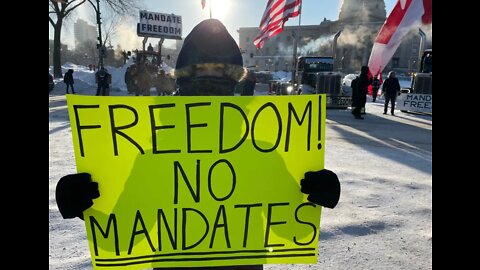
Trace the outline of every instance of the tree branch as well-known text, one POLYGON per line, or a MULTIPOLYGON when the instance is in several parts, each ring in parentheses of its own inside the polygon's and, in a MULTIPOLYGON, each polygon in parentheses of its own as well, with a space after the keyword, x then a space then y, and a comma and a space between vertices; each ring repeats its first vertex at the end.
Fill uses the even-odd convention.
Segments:
POLYGON ((90 0, 87 0, 92 6, 94 9, 97 14, 98 12, 98 10, 94 3, 90 0))
POLYGON ((53 0, 50 0, 50 4, 49 2, 51 8, 56 12, 54 13, 59 13, 60 11, 58 4, 58 2, 54 2, 53 0))
POLYGON ((54 23, 53 19, 51 19, 50 15, 49 17, 49 22, 53 25, 51 26, 55 27, 55 23, 54 23))
POLYGON ((128 15, 130 16, 135 14, 135 11, 139 9, 139 0, 105 0, 106 5, 115 13, 119 15, 128 15))
MULTIPOLYGON (((81 2, 80 2, 74 6, 69 9, 65 11, 65 16, 66 16, 73 10, 77 7, 81 5, 87 1, 85 0, 81 0, 81 2)), ((71 3, 74 3, 74 1, 70 2, 69 3, 69 4, 66 5, 68 5, 71 3)))

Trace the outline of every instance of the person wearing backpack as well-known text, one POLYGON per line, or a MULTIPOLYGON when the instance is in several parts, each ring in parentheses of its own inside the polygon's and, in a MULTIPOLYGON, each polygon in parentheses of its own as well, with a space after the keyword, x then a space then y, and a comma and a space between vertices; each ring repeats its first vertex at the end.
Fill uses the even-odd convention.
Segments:
POLYGON ((111 76, 106 69, 102 67, 95 75, 95 80, 97 84, 97 90, 96 95, 108 96, 109 94, 109 85, 111 82, 111 76))
POLYGON ((73 69, 68 69, 68 70, 64 75, 64 82, 66 85, 66 94, 70 93, 69 92, 69 87, 71 88, 72 92, 72 94, 75 94, 74 88, 73 84, 74 86, 73 71, 74 73, 73 69))

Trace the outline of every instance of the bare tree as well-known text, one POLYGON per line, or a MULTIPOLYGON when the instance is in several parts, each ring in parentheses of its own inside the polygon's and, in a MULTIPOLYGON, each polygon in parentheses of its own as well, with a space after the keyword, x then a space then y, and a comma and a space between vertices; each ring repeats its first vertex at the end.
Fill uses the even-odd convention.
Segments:
POLYGON ((103 13, 104 15, 102 19, 102 24, 104 25, 102 29, 103 34, 102 38, 103 44, 111 43, 114 38, 116 37, 117 33, 117 29, 118 25, 122 22, 123 17, 119 16, 113 12, 111 11, 107 11, 109 12, 103 13))
POLYGON ((61 32, 63 24, 65 18, 69 16, 74 9, 86 2, 86 0, 49 0, 49 21, 54 29, 54 37, 53 60, 53 69, 54 77, 58 78, 62 78, 61 63, 61 32), (51 18, 56 15, 56 22, 51 18))
MULTIPOLYGON (((74 9, 88 1, 97 13, 98 11, 94 3, 95 0, 49 0, 49 21, 54 29, 53 67, 54 77, 62 77, 61 66, 61 32, 64 21, 64 19, 68 17, 74 9)), ((106 10, 110 10, 119 15, 132 16, 139 8, 137 3, 142 0, 101 0, 102 3, 106 10)))
MULTIPOLYGON (((101 0, 104 2, 107 9, 112 11, 116 14, 121 15, 132 16, 137 15, 137 12, 139 8, 141 0, 101 0)), ((91 2, 94 0, 87 0, 91 2)))

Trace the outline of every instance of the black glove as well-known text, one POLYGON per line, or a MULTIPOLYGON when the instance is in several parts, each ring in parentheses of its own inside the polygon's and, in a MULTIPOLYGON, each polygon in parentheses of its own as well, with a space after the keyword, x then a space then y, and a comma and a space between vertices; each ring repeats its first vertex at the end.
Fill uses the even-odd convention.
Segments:
POLYGON ((83 220, 83 211, 94 205, 92 199, 98 198, 100 196, 97 182, 92 182, 91 175, 88 173, 79 173, 77 174, 72 174, 62 177, 57 184, 56 189, 56 199, 57 205, 61 214, 64 219, 79 217, 83 220))
POLYGON ((311 202, 329 208, 334 208, 337 204, 339 200, 340 194, 340 183, 337 176, 334 172, 324 169, 316 172, 309 172, 305 173, 305 177, 301 181, 301 192, 309 195, 307 199, 311 202))

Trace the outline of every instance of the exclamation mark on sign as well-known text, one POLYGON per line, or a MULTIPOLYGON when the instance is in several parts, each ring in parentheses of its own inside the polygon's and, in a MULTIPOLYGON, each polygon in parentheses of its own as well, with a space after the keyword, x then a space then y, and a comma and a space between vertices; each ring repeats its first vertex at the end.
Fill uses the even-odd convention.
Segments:
POLYGON ((322 147, 321 139, 322 137, 322 133, 321 131, 322 127, 321 122, 322 124, 322 97, 323 96, 319 95, 318 110, 318 138, 319 144, 318 142, 317 148, 319 151, 322 147))

